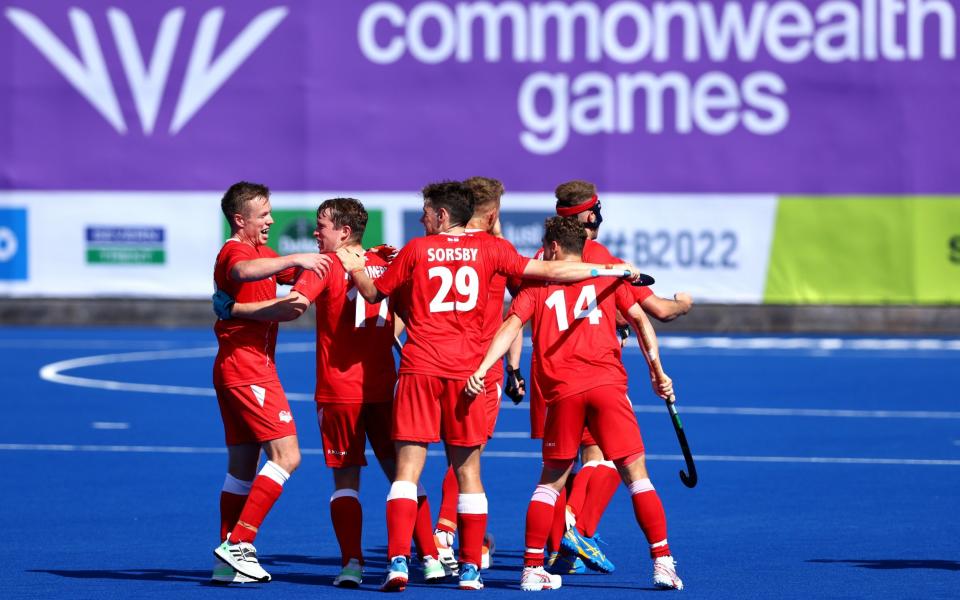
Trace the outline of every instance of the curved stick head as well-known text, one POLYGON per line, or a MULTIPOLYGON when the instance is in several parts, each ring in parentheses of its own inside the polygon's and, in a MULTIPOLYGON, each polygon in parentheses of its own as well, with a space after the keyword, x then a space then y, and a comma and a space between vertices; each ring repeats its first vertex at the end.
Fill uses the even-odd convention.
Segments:
POLYGON ((679 471, 679 475, 682 482, 686 487, 690 488, 694 488, 698 481, 698 479, 695 467, 691 464, 687 464, 690 474, 689 476, 683 470, 679 471))
POLYGON ((641 287, 654 285, 655 281, 654 277, 646 274, 641 273, 639 278, 635 281, 631 282, 633 286, 641 287))

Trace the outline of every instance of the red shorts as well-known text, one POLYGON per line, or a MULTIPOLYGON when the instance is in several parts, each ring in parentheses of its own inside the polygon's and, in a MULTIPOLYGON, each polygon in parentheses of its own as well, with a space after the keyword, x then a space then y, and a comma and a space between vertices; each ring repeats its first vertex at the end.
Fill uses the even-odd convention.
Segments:
POLYGON ((397 441, 407 441, 429 443, 443 439, 447 444, 467 447, 478 446, 487 441, 487 409, 485 396, 470 397, 465 392, 466 379, 450 379, 429 375, 403 373, 399 375, 394 407, 392 438, 397 441))
POLYGON ((542 453, 545 460, 564 460, 576 457, 583 438, 584 424, 588 427, 607 460, 614 460, 643 452, 643 445, 638 424, 626 391, 622 386, 606 385, 557 400, 548 407, 542 453))
POLYGON ((296 435, 296 428, 288 401, 279 381, 223 388, 215 387, 224 428, 226 445, 230 446, 248 443, 259 443, 296 435))
POLYGON ((343 403, 321 402, 316 405, 318 422, 320 429, 326 465, 332 468, 338 468, 350 466, 366 466, 365 450, 367 438, 375 455, 380 460, 395 460, 395 447, 390 437, 393 411, 392 402, 368 403, 343 403))
MULTIPOLYGON (((546 404, 539 391, 539 389, 536 385, 536 378, 530 377, 528 394, 529 398, 530 406, 531 439, 543 439, 545 426, 547 409, 546 404)), ((581 446, 590 446, 597 445, 597 443, 587 427, 584 425, 581 441, 581 446)))
POLYGON ((485 378, 485 388, 487 423, 487 439, 492 438, 500 409, 503 392, 502 384, 503 382, 503 372, 499 371, 499 377, 493 378, 485 378))

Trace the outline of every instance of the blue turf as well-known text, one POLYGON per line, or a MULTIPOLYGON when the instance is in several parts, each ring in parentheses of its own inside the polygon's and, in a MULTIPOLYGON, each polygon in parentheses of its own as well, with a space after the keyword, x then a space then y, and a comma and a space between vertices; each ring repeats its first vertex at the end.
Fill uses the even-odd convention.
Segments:
MULTIPOLYGON (((674 458, 649 461, 649 470, 667 509, 670 542, 687 588, 682 594, 698 598, 955 598, 960 568, 960 531, 955 514, 960 503, 960 380, 957 351, 873 352, 663 350, 664 364, 676 383, 681 411, 702 481, 694 491, 684 488, 676 475, 683 462, 674 458), (684 406, 949 411, 950 415, 920 419, 729 415, 684 412, 684 406), (722 457, 827 457, 948 460, 948 465, 745 462, 722 457)), ((331 484, 320 455, 309 452, 256 541, 274 583, 226 589, 207 586, 217 531, 217 498, 226 464, 218 412, 213 397, 125 392, 83 388, 41 381, 37 371, 47 363, 84 356, 213 346, 212 332, 199 330, 0 328, 0 384, 2 388, 0 522, 5 579, 0 598, 219 597, 268 593, 293 599, 351 595, 329 586, 340 565, 327 510, 331 484), (93 429, 93 422, 128 422, 129 429, 93 429), (75 445, 64 452, 16 445, 75 445)), ((485 573, 485 596, 516 595, 526 505, 540 469, 536 458, 486 458, 483 475, 490 499, 490 529, 499 544, 493 570, 485 573)), ((600 525, 610 559, 619 567, 613 575, 570 576, 553 596, 651 594, 650 565, 625 491, 620 490, 600 525)), ((87 367, 70 371, 69 375, 126 382, 209 387, 211 358, 189 358, 87 367)), ((362 487, 368 576, 359 593, 372 593, 385 565, 384 500, 388 486, 377 469, 368 470, 362 487)), ((638 415, 649 455, 680 454, 666 412, 649 391, 640 353, 627 352, 633 403, 659 408, 638 415)), ((286 391, 309 395, 313 376, 313 353, 288 351, 277 357, 286 391)), ((311 402, 292 403, 304 449, 320 448, 311 402)), ((527 410, 502 410, 498 432, 527 431, 527 410)), ((431 456, 424 479, 436 509, 443 459, 431 456)), ((489 450, 536 452, 539 445, 527 439, 494 439, 489 450)), ((457 594, 451 585, 425 588, 415 567, 408 595, 457 594)), ((309 332, 281 331, 281 343, 310 342, 309 332)))

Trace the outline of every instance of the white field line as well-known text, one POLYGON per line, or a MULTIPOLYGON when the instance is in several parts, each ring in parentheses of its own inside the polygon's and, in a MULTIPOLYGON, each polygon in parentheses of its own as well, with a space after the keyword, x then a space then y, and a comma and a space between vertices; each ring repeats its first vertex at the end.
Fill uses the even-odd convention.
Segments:
MULTIPOLYGON (((39 372, 41 379, 60 384, 115 391, 213 397, 216 393, 212 387, 199 387, 128 382, 66 375, 66 371, 87 367, 125 363, 209 357, 217 354, 216 347, 170 350, 160 350, 87 356, 55 362, 42 367, 39 372)), ((768 408, 764 407, 722 407, 686 405, 680 404, 682 414, 736 415, 741 416, 880 418, 949 419, 960 419, 960 411, 900 411, 876 410, 768 408)), ((315 349, 314 342, 277 344, 277 353, 311 352, 315 349)), ((663 407, 648 405, 633 405, 634 412, 651 413, 664 411, 663 407)), ((313 394, 288 392, 287 396, 290 401, 313 401, 313 394)), ((666 335, 664 339, 717 340, 749 341, 749 339, 727 338, 688 338, 666 335)), ((766 343, 773 339, 788 342, 801 341, 808 338, 752 338, 766 343)), ((924 342, 924 340, 873 340, 897 343, 896 350, 902 350, 900 343, 905 341, 924 342)), ((527 410, 527 406, 504 403, 501 408, 527 410)), ((841 342, 867 342, 871 340, 837 340, 841 342)), ((943 340, 925 340, 929 342, 943 342, 943 340)))
MULTIPOLYGON (((697 455, 696 460, 700 462, 775 463, 808 464, 902 465, 919 466, 960 466, 960 460, 938 459, 870 458, 846 457, 804 457, 768 456, 702 455, 697 455)), ((0 451, 23 452, 37 451, 42 452, 140 453, 153 454, 225 454, 227 449, 220 447, 166 446, 63 444, 0 444, 0 451)), ((506 458, 541 459, 541 453, 530 451, 486 451, 483 456, 487 458, 506 458)), ((680 455, 669 455, 647 454, 647 460, 659 461, 682 462, 684 458, 680 455)), ((319 448, 302 448, 300 453, 310 455, 323 455, 323 450, 319 448)), ((428 456, 445 457, 445 452, 437 450, 428 451, 428 456)))

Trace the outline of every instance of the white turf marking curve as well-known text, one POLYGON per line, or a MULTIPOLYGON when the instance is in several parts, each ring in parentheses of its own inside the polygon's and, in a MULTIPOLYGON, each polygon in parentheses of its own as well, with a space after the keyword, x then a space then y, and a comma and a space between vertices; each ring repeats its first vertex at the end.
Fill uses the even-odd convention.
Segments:
MULTIPOLYGON (((938 459, 870 458, 844 457, 801 457, 767 456, 705 455, 696 455, 696 461, 701 462, 773 463, 810 464, 899 465, 922 466, 960 466, 960 460, 938 459)), ((220 447, 161 446, 129 445, 52 444, 26 444, 10 443, 0 445, 0 451, 39 451, 74 452, 131 453, 170 454, 225 454, 227 449, 220 447)), ((484 458, 517 458, 542 460, 541 452, 501 451, 485 451, 484 458)), ((645 459, 655 461, 683 462, 683 455, 670 455, 648 454, 645 459)), ((308 455, 323 455, 322 448, 302 448, 300 453, 308 455)), ((427 451, 429 456, 438 457, 446 457, 442 450, 427 451)), ((373 455, 368 449, 367 454, 373 455)))

